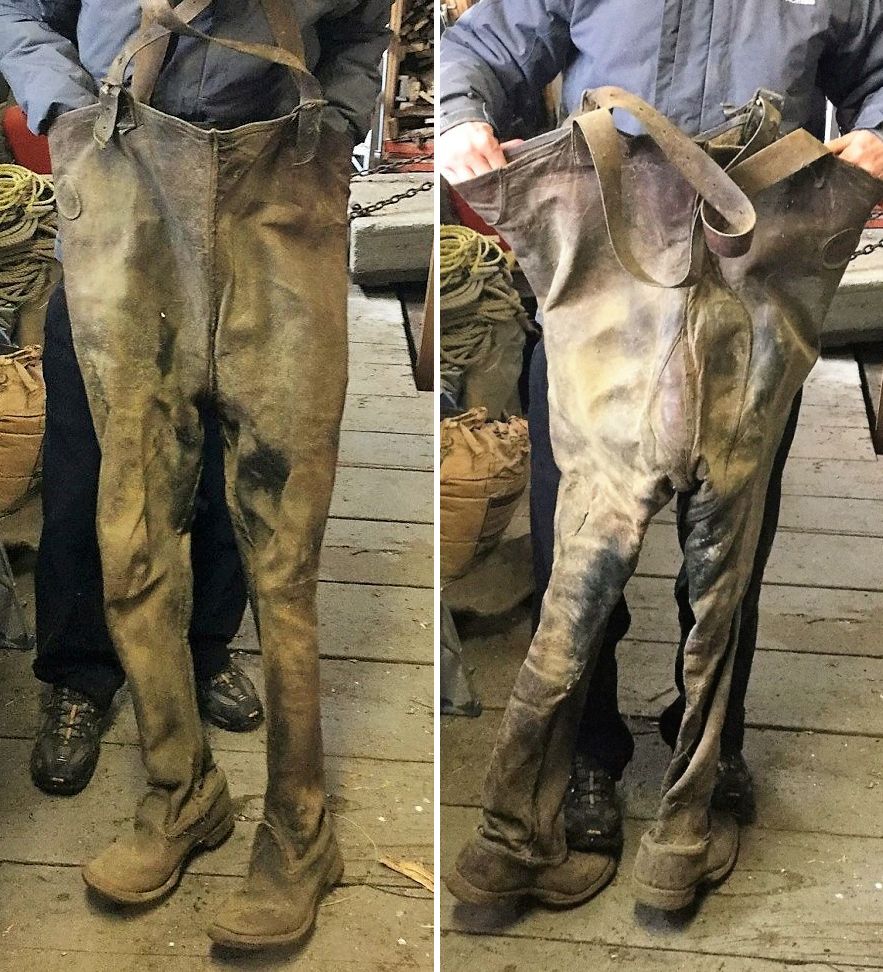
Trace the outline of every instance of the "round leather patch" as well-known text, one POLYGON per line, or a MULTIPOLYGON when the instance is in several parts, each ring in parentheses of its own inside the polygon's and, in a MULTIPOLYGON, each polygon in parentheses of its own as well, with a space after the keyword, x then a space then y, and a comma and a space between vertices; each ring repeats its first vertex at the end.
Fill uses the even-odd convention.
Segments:
POLYGON ((81 214, 81 203, 79 195, 71 179, 65 175, 57 180, 55 187, 57 208, 60 215, 64 218, 70 220, 76 219, 81 214))
POLYGON ((854 251, 855 241, 858 235, 856 229, 847 229, 833 236, 826 241, 822 249, 822 258, 824 266, 828 268, 836 268, 846 264, 854 251))

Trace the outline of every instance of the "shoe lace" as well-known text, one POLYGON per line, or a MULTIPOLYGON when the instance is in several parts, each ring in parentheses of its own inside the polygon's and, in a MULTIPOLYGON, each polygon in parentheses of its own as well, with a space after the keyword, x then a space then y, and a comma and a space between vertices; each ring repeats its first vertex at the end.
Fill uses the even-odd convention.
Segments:
POLYGON ((237 680, 240 673, 238 669, 231 664, 228 668, 223 670, 213 677, 212 683, 216 685, 223 685, 228 694, 238 703, 245 701, 248 697, 242 686, 237 680))
POLYGON ((609 798, 610 792, 614 785, 612 778, 606 770, 600 768, 577 757, 575 763, 570 785, 571 791, 582 800, 588 800, 589 806, 594 807, 597 801, 609 798))
POLYGON ((96 718, 97 710, 93 703, 83 696, 66 689, 61 689, 53 695, 48 707, 52 722, 52 733, 67 741, 86 737, 96 718))

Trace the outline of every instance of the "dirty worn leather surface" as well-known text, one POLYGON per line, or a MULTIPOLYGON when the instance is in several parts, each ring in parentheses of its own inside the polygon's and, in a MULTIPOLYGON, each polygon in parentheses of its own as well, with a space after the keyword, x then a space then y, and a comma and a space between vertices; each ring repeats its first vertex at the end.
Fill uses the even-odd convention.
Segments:
MULTIPOLYGON (((655 831, 658 842, 689 845, 704 837, 730 683, 740 601, 749 580, 770 469, 794 397, 817 358, 821 324, 868 213, 883 191, 883 183, 824 152, 806 167, 751 196, 757 219, 748 253, 728 259, 711 254, 696 216, 697 194, 649 136, 618 136, 622 165, 622 211, 634 257, 656 279, 679 280, 694 251, 692 286, 650 286, 625 270, 612 251, 594 163, 569 125, 555 134, 524 143, 506 167, 457 186, 457 190, 512 246, 542 306, 548 363, 551 439, 562 479, 557 508, 554 568, 536 634, 512 691, 486 780, 479 840, 501 853, 538 864, 561 862, 566 853, 561 807, 569 773, 575 728, 608 617, 634 570, 648 524, 675 492, 696 489, 684 513, 686 563, 696 623, 685 648, 686 714, 664 783, 655 831)), ((735 152, 725 149, 716 155, 729 165, 735 152)), ((761 141, 776 141, 773 125, 761 141)))
POLYGON ((345 137, 324 129, 316 153, 305 156, 299 137, 311 109, 304 103, 290 116, 226 131, 205 131, 155 110, 117 89, 119 109, 106 129, 108 101, 64 114, 51 131, 73 335, 102 452, 98 521, 108 624, 131 687, 150 787, 167 795, 169 828, 183 812, 196 785, 213 763, 198 714, 187 634, 191 608, 190 528, 202 452, 202 408, 217 408, 224 442, 228 502, 245 567, 261 643, 266 682, 268 787, 265 805, 299 852, 310 846, 321 825, 324 797, 315 598, 319 554, 333 483, 346 376, 346 206, 351 145, 345 137), (110 135, 103 149, 93 134, 110 135))

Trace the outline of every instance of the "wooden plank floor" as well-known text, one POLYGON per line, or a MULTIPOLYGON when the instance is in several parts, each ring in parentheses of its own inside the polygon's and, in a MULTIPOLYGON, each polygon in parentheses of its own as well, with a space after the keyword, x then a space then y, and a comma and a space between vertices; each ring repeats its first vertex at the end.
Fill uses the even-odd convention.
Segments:
MULTIPOLYGON (((574 911, 513 910, 491 913, 456 905, 445 889, 442 893, 442 953, 445 972, 519 972, 532 969, 728 972, 784 972, 883 968, 883 466, 871 446, 856 364, 848 355, 822 360, 810 379, 794 450, 786 472, 781 524, 762 599, 758 654, 749 695, 746 755, 755 774, 759 809, 757 825, 744 830, 739 861, 731 879, 707 898, 692 921, 664 921, 636 911, 629 887, 630 872, 640 835, 654 815, 668 752, 657 733, 655 719, 674 694, 672 672, 677 623, 671 587, 679 562, 673 516, 664 514, 652 528, 628 594, 634 622, 620 653, 620 701, 636 739, 636 753, 621 787, 627 815, 625 850, 619 876, 597 899, 574 911)), ((531 638, 526 610, 507 631, 466 639, 464 650, 485 708, 480 719, 443 717, 441 737, 442 871, 446 870, 477 821, 483 775, 508 692, 531 638)))
MULTIPOLYGON (((144 781, 134 719, 125 689, 119 695, 93 783, 76 798, 50 798, 32 787, 27 767, 38 712, 38 685, 30 673, 30 656, 16 651, 0 655, 0 970, 40 969, 44 972, 130 972, 229 968, 323 970, 367 968, 431 970, 433 903, 427 891, 377 863, 381 854, 433 862, 432 591, 433 400, 414 389, 400 305, 392 295, 367 295, 354 288, 350 301, 351 373, 337 483, 322 562, 320 593, 323 711, 329 798, 347 866, 344 882, 323 904, 316 931, 306 948, 238 959, 211 947, 203 927, 245 871, 265 785, 264 730, 242 735, 211 730, 212 749, 227 773, 239 818, 233 838, 215 852, 194 859, 178 891, 157 907, 132 911, 104 907, 86 895, 78 867, 129 824, 144 781)), ((259 652, 252 622, 248 617, 235 643, 243 665, 263 691, 259 652)), ((32 589, 31 576, 19 579, 26 598, 32 589)))

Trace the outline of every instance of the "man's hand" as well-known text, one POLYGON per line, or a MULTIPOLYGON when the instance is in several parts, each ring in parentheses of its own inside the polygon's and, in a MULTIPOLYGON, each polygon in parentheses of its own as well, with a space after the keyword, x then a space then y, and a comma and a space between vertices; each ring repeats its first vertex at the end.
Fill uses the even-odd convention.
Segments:
POLYGON ((522 140, 514 140, 500 144, 491 126, 481 122, 466 122, 451 128, 436 140, 436 160, 442 174, 451 184, 462 182, 506 165, 504 149, 520 144, 522 140))
POLYGON ((883 179, 883 140, 873 132, 859 129, 826 143, 826 147, 837 157, 862 169, 875 177, 883 179))

